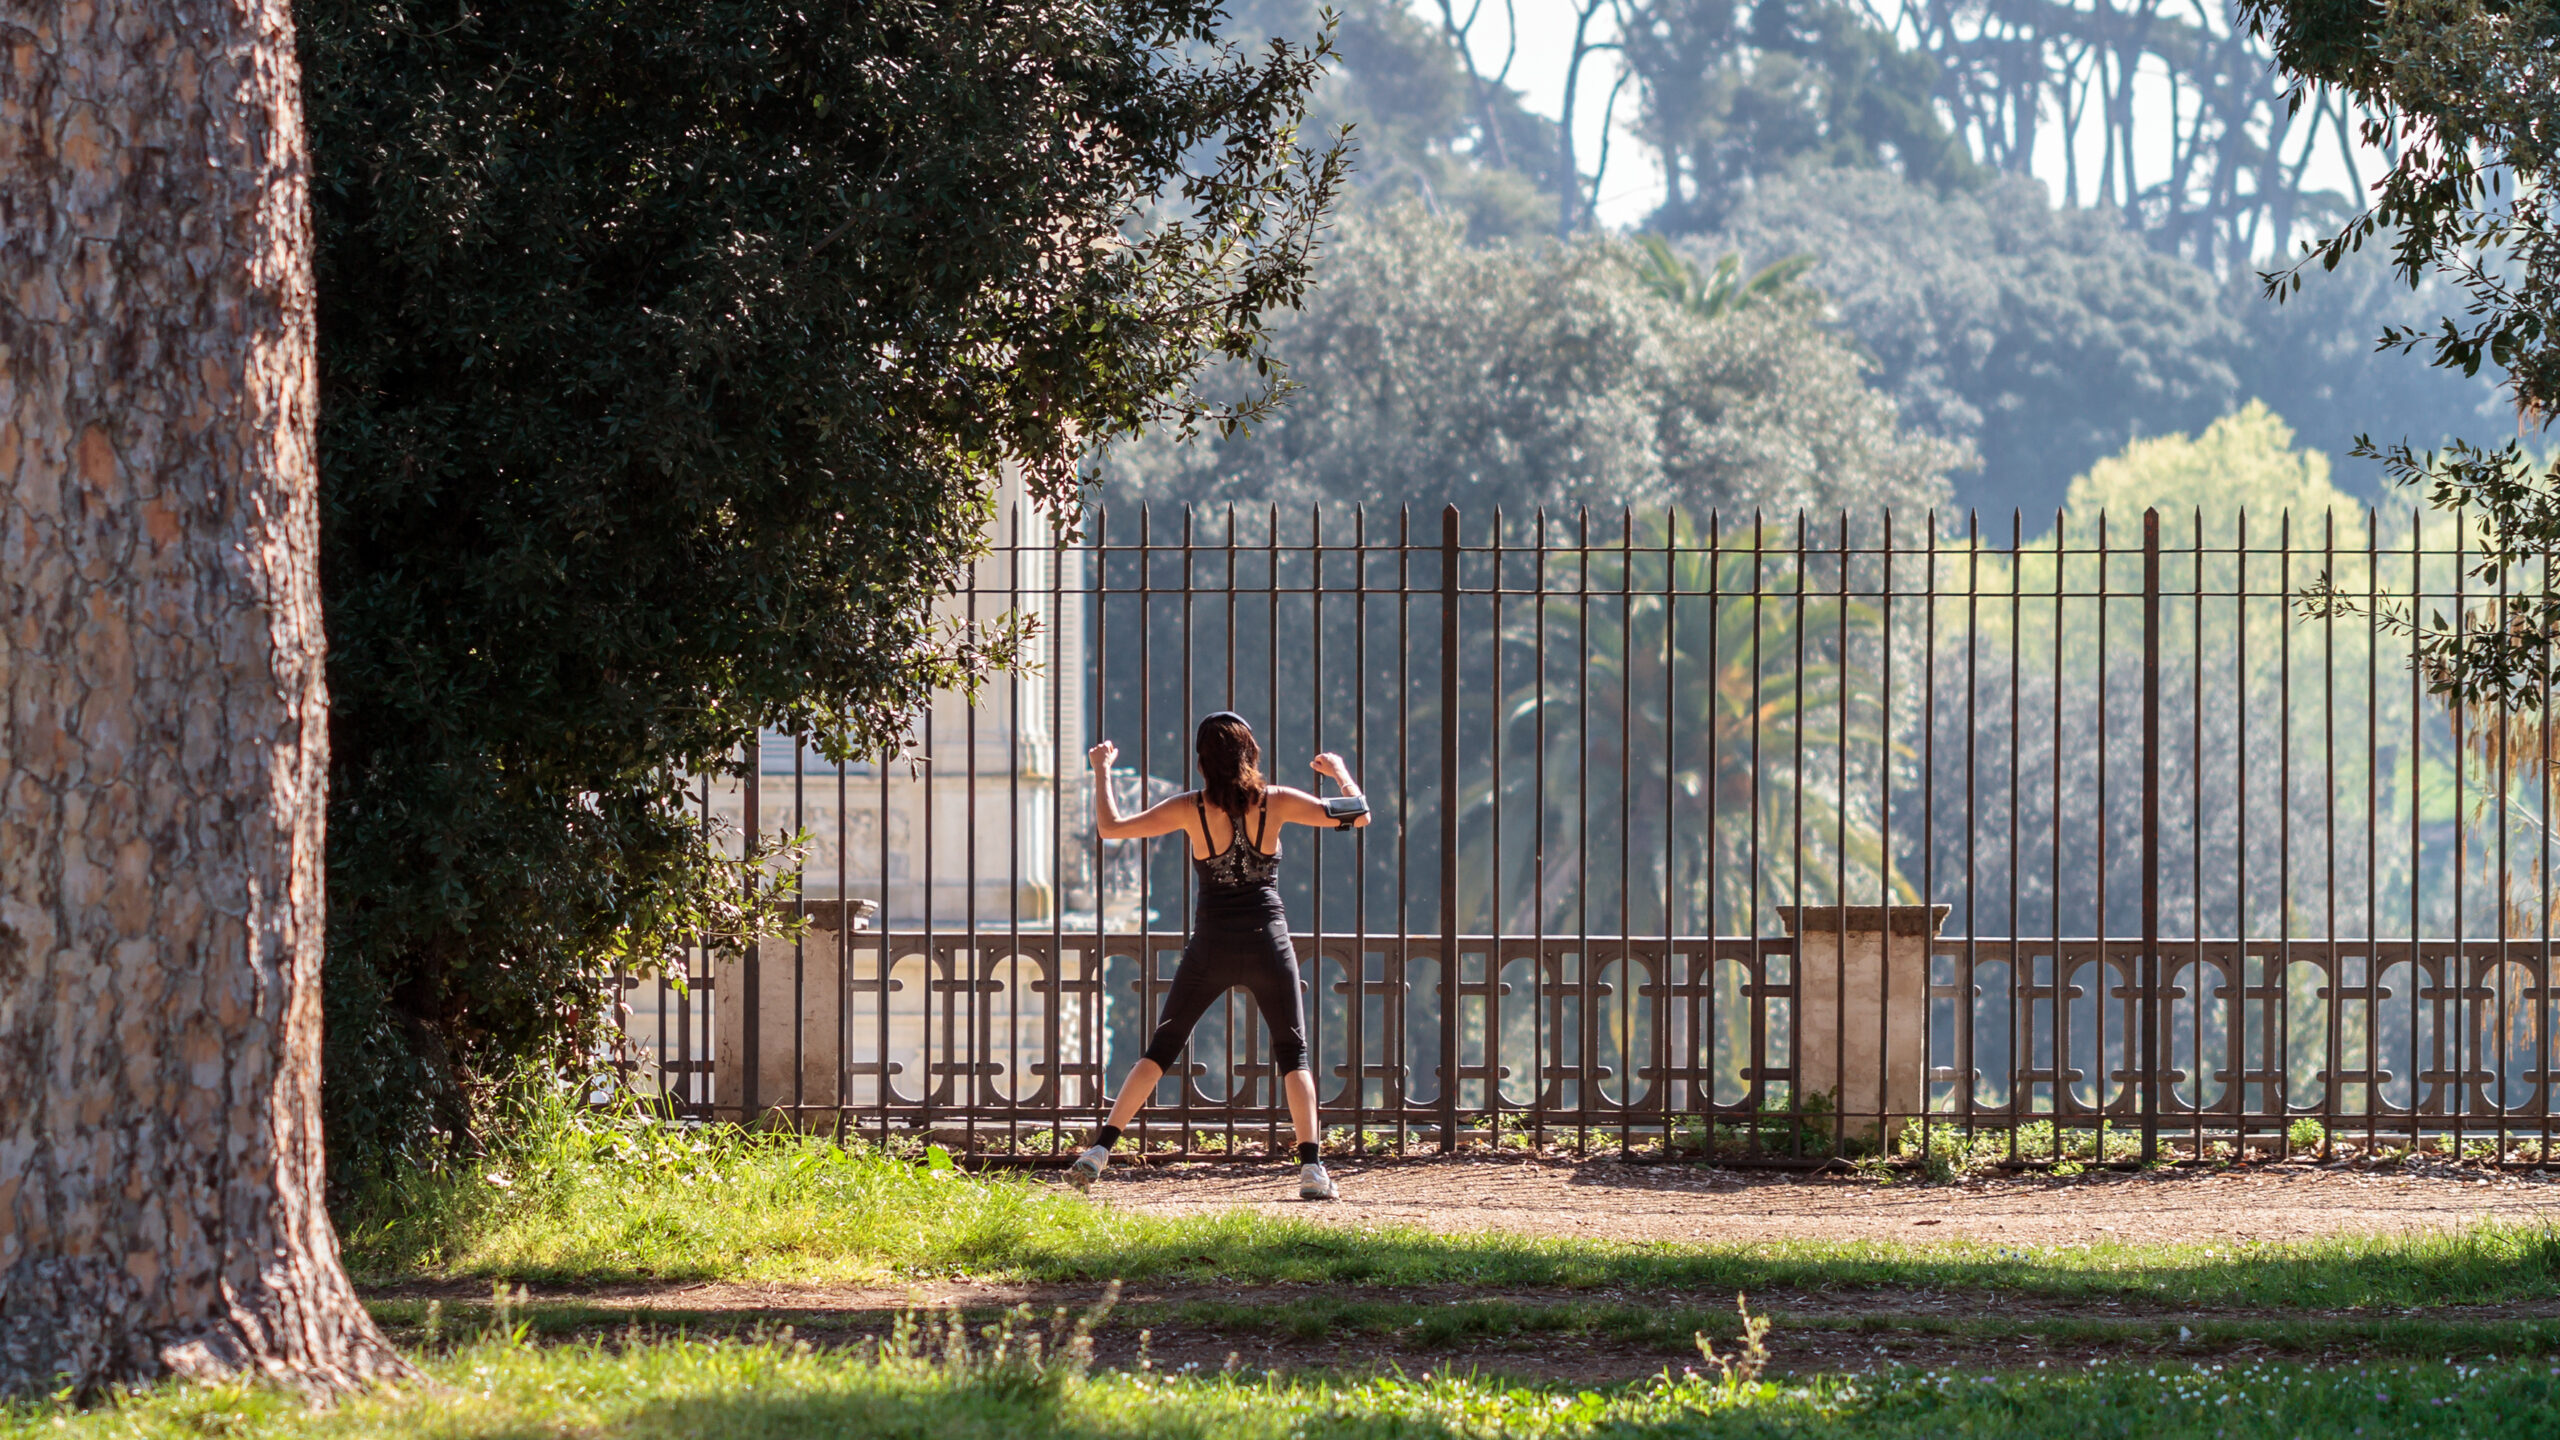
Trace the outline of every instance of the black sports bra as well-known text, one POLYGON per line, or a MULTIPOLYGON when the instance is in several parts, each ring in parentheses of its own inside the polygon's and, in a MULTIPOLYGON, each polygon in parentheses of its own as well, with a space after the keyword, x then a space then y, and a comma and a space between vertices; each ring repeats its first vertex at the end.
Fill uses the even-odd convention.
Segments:
MULTIPOLYGON (((1253 839, 1249 841, 1231 816, 1231 840, 1225 849, 1205 859, 1192 857, 1204 890, 1258 889, 1275 885, 1279 861, 1277 853, 1265 853, 1261 847, 1267 829, 1269 810, 1267 798, 1262 808, 1253 839)), ((1195 792, 1194 800, 1201 819, 1204 839, 1210 832, 1203 798, 1195 792)))

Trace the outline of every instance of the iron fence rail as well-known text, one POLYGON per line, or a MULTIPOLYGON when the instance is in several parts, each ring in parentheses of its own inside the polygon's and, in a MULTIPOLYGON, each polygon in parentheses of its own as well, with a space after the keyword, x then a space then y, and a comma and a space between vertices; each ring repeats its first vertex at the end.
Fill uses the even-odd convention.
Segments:
MULTIPOLYGON (((1031 620, 1039 663, 931 703, 901 754, 832 766, 795 737, 769 736, 746 777, 701 785, 704 825, 804 837, 795 940, 691 957, 689 977, 628 980, 639 1081, 691 1114, 876 1134, 927 1133, 985 1155, 1066 1153, 1142 1046, 1190 920, 1182 847, 1095 837, 1086 743, 1120 740, 1124 804, 1188 789, 1190 723, 1210 708, 1252 715, 1280 784, 1320 750, 1344 751, 1377 807, 1368 831, 1290 833, 1282 873, 1306 979, 1319 1098, 1354 1147, 1531 1142, 1697 1150, 1763 1164, 1954 1144, 2027 1160, 2421 1143, 2547 1149, 2553 1117, 2549 743, 2540 716, 2454 714, 2428 695, 2402 616, 2443 613, 2503 625, 2520 577, 2480 582, 2465 532, 2423 515, 2282 516, 2059 517, 2043 535, 1914 517, 1464 516, 1449 508, 1432 535, 1408 513, 1097 515, 1073 538, 1016 514, 947 608, 954 621, 1031 620), (2347 605, 2304 605, 2315 578, 2347 605)), ((1212 1012, 1134 1133, 1197 1154, 1272 1148, 1284 1123, 1259 1021, 1235 994, 1212 1012)))

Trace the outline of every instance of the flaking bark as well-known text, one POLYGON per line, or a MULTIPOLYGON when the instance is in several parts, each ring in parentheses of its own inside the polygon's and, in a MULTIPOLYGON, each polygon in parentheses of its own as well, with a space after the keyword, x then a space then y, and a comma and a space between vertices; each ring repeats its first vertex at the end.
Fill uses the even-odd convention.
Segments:
POLYGON ((48 1391, 158 1375, 262 1374, 328 1392, 404 1372, 353 1296, 324 1207, 317 1092, 326 708, 316 555, 312 282, 300 97, 288 0, 0 0, 0 1392, 48 1391))

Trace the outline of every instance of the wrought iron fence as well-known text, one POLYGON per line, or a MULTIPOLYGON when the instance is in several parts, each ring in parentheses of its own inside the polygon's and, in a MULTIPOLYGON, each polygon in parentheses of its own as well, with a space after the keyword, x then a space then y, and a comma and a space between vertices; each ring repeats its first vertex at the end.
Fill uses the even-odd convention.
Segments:
MULTIPOLYGON (((1038 665, 934 702, 904 753, 835 767, 789 736, 768 736, 752 782, 703 785, 704 822, 806 835, 798 937, 631 985, 639 1075, 688 1113, 872 1134, 928 1134, 988 1156, 1068 1153, 1137 1055, 1183 944, 1190 902, 1181 844, 1097 840, 1084 748, 1117 739, 1124 804, 1188 788, 1192 719, 1219 707, 1253 716, 1278 781, 1327 748, 1344 752, 1377 806, 1371 829, 1287 836, 1283 884, 1309 989, 1314 1066, 1327 1119, 1356 1147, 1602 1143, 1781 1165, 1942 1146, 2036 1162, 2441 1143, 2540 1155, 2552 1132, 2552 786, 2540 717, 2456 715, 2427 694, 2398 611, 2502 624, 2516 576, 2482 587, 2457 524, 2417 515, 2059 517, 2044 534, 1911 517, 1435 516, 1260 511, 1095 516, 1071 539, 1015 513, 950 614, 1036 621, 1038 665), (2314 614, 2299 597, 2319 577, 2352 605, 2314 614)), ((1134 1132, 1150 1148, 1242 1154, 1274 1145, 1285 1122, 1259 1022, 1239 992, 1214 1009, 1134 1132)))

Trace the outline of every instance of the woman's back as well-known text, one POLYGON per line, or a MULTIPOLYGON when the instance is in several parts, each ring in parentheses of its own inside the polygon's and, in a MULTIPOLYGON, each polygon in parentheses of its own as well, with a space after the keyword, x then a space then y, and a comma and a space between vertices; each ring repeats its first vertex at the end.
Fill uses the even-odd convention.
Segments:
POLYGON ((1195 852, 1192 856, 1204 908, 1214 898, 1269 891, 1275 900, 1279 857, 1275 849, 1266 851, 1270 809, 1267 799, 1252 811, 1254 829, 1250 835, 1236 817, 1219 810, 1215 818, 1225 821, 1228 834, 1225 845, 1217 845, 1217 828, 1201 795, 1192 796, 1200 819, 1202 844, 1213 848, 1205 858, 1195 852))

